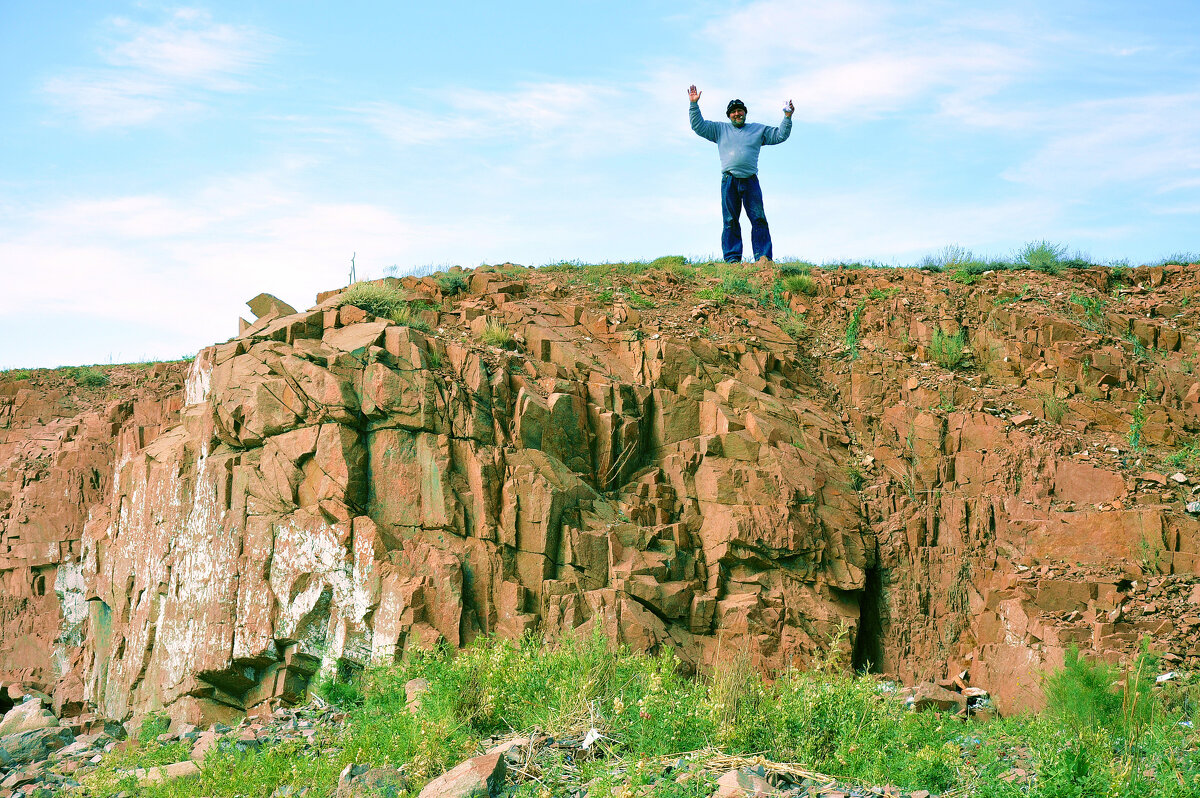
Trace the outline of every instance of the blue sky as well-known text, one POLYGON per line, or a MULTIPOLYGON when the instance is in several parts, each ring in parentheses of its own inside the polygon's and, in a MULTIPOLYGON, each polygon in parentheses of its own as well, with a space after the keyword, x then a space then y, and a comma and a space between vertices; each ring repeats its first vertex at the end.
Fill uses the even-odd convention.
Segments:
POLYGON ((697 83, 705 115, 715 120, 734 95, 748 103, 750 121, 778 124, 785 98, 797 104, 792 138, 762 152, 760 174, 777 257, 909 264, 954 243, 988 255, 1007 255, 1031 239, 1058 242, 1095 259, 1146 262, 1200 246, 1200 10, 1189 2, 874 2, 830 0, 736 2, 412 3, 219 2, 180 6, 150 2, 0 2, 0 368, 178 357, 233 334, 245 300, 265 290, 306 308, 316 292, 343 284, 354 252, 360 277, 432 266, 648 259, 669 253, 708 258, 720 252, 719 168, 715 148, 688 129, 686 87, 697 83))

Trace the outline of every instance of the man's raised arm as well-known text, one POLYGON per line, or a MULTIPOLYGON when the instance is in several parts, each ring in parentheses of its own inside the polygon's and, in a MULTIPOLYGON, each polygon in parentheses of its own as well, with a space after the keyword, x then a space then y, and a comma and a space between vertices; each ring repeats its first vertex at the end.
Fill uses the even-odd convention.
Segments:
POLYGON ((718 124, 704 119, 699 109, 698 102, 701 92, 697 90, 696 85, 691 85, 688 90, 690 104, 689 115, 691 127, 696 134, 710 141, 716 142, 718 138, 718 124))
POLYGON ((791 100, 788 100, 784 107, 784 117, 783 121, 779 127, 769 127, 765 128, 762 141, 764 145, 772 145, 781 143, 787 140, 790 135, 792 127, 792 122, 791 118, 794 111, 794 106, 791 100))

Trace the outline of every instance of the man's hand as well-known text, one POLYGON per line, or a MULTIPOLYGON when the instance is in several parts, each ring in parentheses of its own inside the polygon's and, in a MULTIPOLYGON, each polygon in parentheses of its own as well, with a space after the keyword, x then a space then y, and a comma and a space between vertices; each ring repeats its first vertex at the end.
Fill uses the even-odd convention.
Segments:
POLYGON ((794 106, 792 100, 787 100, 783 109, 785 117, 790 118, 793 114, 794 110, 794 106))
POLYGON ((696 86, 694 84, 689 87, 688 91, 689 101, 692 103, 697 103, 700 97, 701 92, 697 90, 696 86))

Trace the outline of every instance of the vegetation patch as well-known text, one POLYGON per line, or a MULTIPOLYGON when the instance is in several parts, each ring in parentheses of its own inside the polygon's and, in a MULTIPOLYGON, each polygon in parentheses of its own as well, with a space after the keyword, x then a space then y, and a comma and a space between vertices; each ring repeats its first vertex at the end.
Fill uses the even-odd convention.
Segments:
POLYGON ((861 319, 866 307, 867 300, 863 299, 855 308, 847 325, 844 336, 844 343, 851 360, 856 360, 858 356, 858 346, 861 335, 861 319))
POLYGON ((934 330, 930 350, 930 354, 933 360, 946 369, 953 370, 962 366, 965 362, 966 336, 961 330, 952 335, 947 335, 939 330, 934 330))
POLYGON ((788 292, 810 296, 816 295, 818 289, 815 279, 806 273, 788 275, 783 278, 782 283, 783 289, 788 292))
POLYGON ((482 343, 504 349, 515 348, 515 340, 512 332, 502 323, 489 319, 479 334, 479 338, 482 343))

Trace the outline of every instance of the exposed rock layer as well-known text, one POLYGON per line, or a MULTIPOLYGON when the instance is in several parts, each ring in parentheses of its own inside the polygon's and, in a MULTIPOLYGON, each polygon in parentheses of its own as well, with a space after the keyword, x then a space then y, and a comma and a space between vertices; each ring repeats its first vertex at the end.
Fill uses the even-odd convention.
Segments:
POLYGON ((986 687, 1003 712, 1038 704, 1036 670, 1057 663, 1070 643, 1118 660, 1146 633, 1171 657, 1195 657, 1198 616, 1177 611, 1193 599, 1200 526, 1185 510, 1193 478, 1158 465, 1200 426, 1200 386, 1193 377, 1197 313, 1184 307, 1196 284, 1182 268, 1133 270, 1115 286, 1106 271, 1072 272, 1068 281, 1024 273, 967 286, 915 270, 813 272, 817 296, 784 296, 811 331, 796 341, 753 301, 702 302, 666 271, 617 287, 654 294, 659 303, 604 302, 563 274, 496 269, 469 272, 469 291, 447 298, 432 279, 393 281, 413 299, 429 299, 428 333, 374 318, 330 295, 305 313, 266 300, 236 340, 204 349, 188 368, 161 364, 115 398, 47 388, 40 380, 0 383, 0 681, 52 693, 59 714, 86 712, 121 718, 164 707, 182 721, 218 720, 300 696, 317 668, 396 660, 411 645, 466 645, 474 636, 602 632, 639 648, 671 647, 702 669, 743 648, 765 670, 807 665, 841 647, 848 663, 885 670, 909 681, 932 677, 986 687), (960 332, 969 343, 958 371, 940 366, 932 345, 960 332), (518 352, 482 346, 476 337, 487 320, 517 332, 518 352), (1131 425, 1151 453, 1130 452, 1131 425), (845 338, 852 317, 862 332, 845 338))

